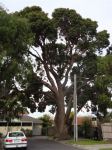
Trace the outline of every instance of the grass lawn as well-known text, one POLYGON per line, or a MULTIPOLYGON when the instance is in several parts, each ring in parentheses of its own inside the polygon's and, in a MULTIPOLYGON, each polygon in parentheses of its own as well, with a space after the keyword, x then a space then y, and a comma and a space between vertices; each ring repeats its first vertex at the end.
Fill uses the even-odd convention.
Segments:
MULTIPOLYGON (((104 141, 99 141, 87 139, 79 139, 76 143, 74 140, 70 140, 65 143, 70 144, 74 144, 85 145, 89 145, 102 144, 112 144, 112 142, 104 141)), ((112 150, 112 149, 106 149, 108 150, 112 150)), ((103 150, 107 150, 105 149, 100 149, 103 150)))
POLYGON ((108 149, 104 148, 106 149, 99 149, 102 150, 112 150, 112 148, 106 148, 108 149))

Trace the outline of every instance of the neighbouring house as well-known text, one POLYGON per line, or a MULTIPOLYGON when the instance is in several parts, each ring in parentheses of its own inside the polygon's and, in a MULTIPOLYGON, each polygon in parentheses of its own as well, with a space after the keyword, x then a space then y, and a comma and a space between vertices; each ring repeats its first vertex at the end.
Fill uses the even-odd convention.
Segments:
POLYGON ((90 116, 78 116, 77 119, 77 125, 79 126, 83 125, 84 121, 89 121, 93 127, 97 127, 97 117, 92 115, 90 116))
MULTIPOLYGON (((95 130, 98 125, 98 121, 96 116, 92 114, 91 115, 85 116, 77 116, 77 120, 78 132, 78 136, 80 137, 89 138, 93 136, 94 134, 94 128, 95 130)), ((74 133, 74 124, 75 126, 74 121, 73 119, 72 126, 72 131, 71 129, 72 136, 74 133)))
MULTIPOLYGON (((90 122, 93 127, 97 127, 97 121, 98 121, 96 116, 94 115, 90 115, 86 116, 77 116, 77 125, 79 126, 84 125, 82 124, 86 121, 90 122)), ((72 125, 74 125, 74 121, 73 119, 72 125)))
POLYGON ((20 119, 16 119, 12 120, 9 124, 7 121, 0 121, 0 131, 4 136, 7 132, 8 131, 15 131, 23 129, 24 130, 28 130, 32 131, 32 135, 36 136, 37 135, 41 135, 42 131, 42 121, 38 119, 31 117, 27 115, 23 115, 20 119))

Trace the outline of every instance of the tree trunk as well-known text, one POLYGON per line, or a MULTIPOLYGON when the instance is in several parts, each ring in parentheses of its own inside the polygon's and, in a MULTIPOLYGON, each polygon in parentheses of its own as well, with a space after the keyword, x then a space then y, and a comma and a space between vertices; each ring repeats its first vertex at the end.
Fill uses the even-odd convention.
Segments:
POLYGON ((59 93, 57 100, 58 100, 57 104, 57 108, 55 118, 54 122, 55 120, 55 128, 56 132, 55 137, 59 139, 68 139, 68 137, 69 137, 66 123, 65 118, 65 111, 64 100, 64 96, 62 92, 61 93, 60 95, 59 93))

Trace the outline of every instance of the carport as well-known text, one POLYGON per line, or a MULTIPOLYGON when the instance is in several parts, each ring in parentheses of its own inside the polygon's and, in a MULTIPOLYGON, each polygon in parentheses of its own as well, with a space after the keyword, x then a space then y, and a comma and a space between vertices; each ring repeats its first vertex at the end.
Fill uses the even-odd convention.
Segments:
POLYGON ((27 130, 27 129, 32 131, 32 134, 36 136, 37 135, 41 135, 42 129, 42 121, 35 118, 31 117, 27 115, 24 115, 20 118, 22 119, 16 119, 12 120, 9 124, 7 121, 0 121, 0 132, 5 135, 7 132, 8 131, 15 131, 20 130, 22 129, 27 130))

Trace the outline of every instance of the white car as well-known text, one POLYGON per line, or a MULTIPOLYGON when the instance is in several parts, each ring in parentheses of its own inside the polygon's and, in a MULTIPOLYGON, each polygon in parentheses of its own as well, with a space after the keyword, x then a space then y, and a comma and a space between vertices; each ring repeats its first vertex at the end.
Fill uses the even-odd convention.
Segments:
POLYGON ((22 131, 17 131, 13 132, 8 132, 4 139, 3 144, 4 149, 8 149, 11 148, 9 149, 14 148, 22 148, 27 149, 27 139, 25 135, 22 131))

